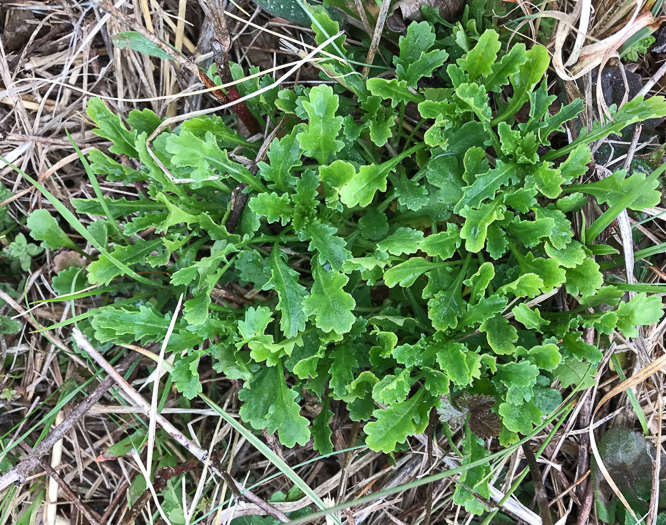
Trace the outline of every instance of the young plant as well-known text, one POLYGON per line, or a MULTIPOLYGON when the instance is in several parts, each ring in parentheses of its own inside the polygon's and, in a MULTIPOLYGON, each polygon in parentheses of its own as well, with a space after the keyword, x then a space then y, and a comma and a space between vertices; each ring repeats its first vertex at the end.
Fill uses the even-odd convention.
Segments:
MULTIPOLYGON (((395 76, 365 80, 343 59, 344 35, 324 48, 342 59, 319 63, 338 84, 267 91, 247 105, 283 124, 264 158, 220 116, 196 117, 147 141, 161 120, 148 110, 130 112, 126 125, 98 99, 90 100, 89 113, 101 135, 113 142, 110 153, 128 155, 134 164, 122 163, 95 149, 88 156, 92 174, 139 185, 146 190, 135 199, 102 197, 72 201, 79 213, 95 216, 97 222, 82 230, 101 253, 87 268, 88 283, 74 280, 77 267, 57 274, 58 292, 69 293, 90 285, 102 286, 98 294, 122 293, 128 300, 102 305, 77 325, 101 345, 162 341, 178 296, 188 297, 166 349, 174 357, 172 379, 188 399, 202 392, 197 365, 205 358, 220 375, 242 383, 240 417, 251 428, 275 433, 287 448, 310 441, 321 454, 331 451, 331 403, 343 403, 351 419, 362 423, 368 447, 388 453, 406 448, 407 437, 425 431, 432 409, 452 407, 470 419, 464 442, 466 464, 488 455, 482 439, 498 435, 503 446, 530 432, 562 402, 559 388, 590 386, 602 351, 582 338, 585 329, 636 337, 636 327, 657 322, 662 316, 661 298, 640 293, 623 302, 624 286, 607 284, 594 256, 616 252, 609 246, 594 243, 602 229, 624 209, 639 210, 659 203, 658 170, 649 176, 619 172, 599 182, 581 183, 592 158, 588 144, 642 120, 666 116, 666 103, 661 97, 637 98, 611 110, 612 122, 580 130, 569 145, 561 132, 584 108, 579 100, 555 110, 544 79, 550 61, 545 47, 518 44, 502 55, 496 31, 483 31, 475 45, 451 62, 427 21, 410 25, 394 60, 395 76), (609 211, 577 237, 571 223, 590 196, 609 211), (312 421, 300 413, 305 394, 317 396, 323 409, 312 421), (236 229, 228 219, 237 212, 240 192, 249 196, 236 229), (448 80, 443 87, 420 87, 433 74, 448 80), (417 110, 422 122, 414 128, 404 117, 417 110), (530 110, 519 121, 517 114, 524 106, 530 110)), ((319 45, 338 32, 338 24, 319 11, 314 28, 319 45)), ((487 496, 487 466, 467 471, 463 484, 487 496)), ((476 514, 485 508, 460 484, 454 500, 476 514)), ((240 87, 243 95, 271 82, 257 79, 240 87)))

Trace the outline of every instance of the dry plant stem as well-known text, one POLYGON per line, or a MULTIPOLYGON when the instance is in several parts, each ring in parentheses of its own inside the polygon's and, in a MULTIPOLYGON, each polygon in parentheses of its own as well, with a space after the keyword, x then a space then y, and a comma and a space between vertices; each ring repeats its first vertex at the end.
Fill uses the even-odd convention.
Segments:
MULTIPOLYGON (((73 336, 79 348, 83 350, 119 384, 127 399, 139 406, 146 415, 150 413, 150 404, 121 376, 87 340, 76 327, 73 331, 73 336)), ((190 441, 174 426, 160 414, 156 414, 156 421, 171 437, 196 458, 203 463, 208 458, 208 453, 190 441)), ((245 491, 242 497, 264 510, 270 507, 272 516, 278 518, 282 516, 288 521, 285 515, 249 491, 245 491)), ((219 469, 211 464, 211 471, 218 476, 223 477, 219 469)))
POLYGON ((250 195, 243 191, 249 186, 245 183, 241 183, 232 191, 231 198, 231 212, 228 218, 226 225, 227 230, 230 234, 234 232, 239 222, 245 205, 250 195))
POLYGON ((40 466, 44 469, 51 478, 53 478, 71 503, 84 515, 91 525, 102 525, 102 519, 84 504, 77 495, 73 493, 69 485, 62 478, 51 466, 47 460, 40 456, 39 461, 40 466))
POLYGON ((534 454, 529 446, 529 443, 523 443, 522 448, 526 458, 534 486, 536 498, 542 520, 543 525, 552 525, 552 521, 544 484, 543 484, 538 465, 534 454))
POLYGON ((587 525, 589 522, 589 516, 593 506, 594 496, 592 488, 592 484, 588 482, 587 484, 587 488, 583 496, 582 502, 582 506, 579 508, 577 520, 577 525, 587 525))
POLYGON ((638 96, 645 96, 654 86, 658 82, 666 75, 666 62, 664 62, 655 74, 645 83, 643 87, 638 94, 638 96))
MULTIPOLYGON (((25 478, 31 473, 40 461, 48 452, 74 425, 116 382, 115 377, 106 377, 90 395, 75 408, 71 412, 60 425, 54 428, 52 432, 40 443, 35 447, 29 455, 11 470, 0 478, 0 492, 4 491, 11 483, 21 484, 25 482, 25 478)), ((131 364, 138 359, 139 354, 131 354, 122 360, 118 366, 118 371, 114 370, 114 374, 122 378, 121 373, 128 369, 131 364)))
POLYGON ((385 22, 387 17, 390 4, 389 0, 382 3, 378 17, 374 33, 372 38, 371 43, 366 60, 366 64, 362 71, 362 75, 366 78, 368 74, 378 48, 385 22))
MULTIPOLYGON (((231 38, 228 31, 221 0, 212 0, 210 7, 210 13, 213 20, 215 39, 211 41, 211 46, 217 69, 223 84, 231 83, 234 80, 229 69, 229 51, 231 47, 231 38)), ((259 133, 263 130, 244 102, 240 102, 232 108, 252 135, 259 133)), ((229 101, 239 100, 240 95, 236 87, 231 87, 226 91, 229 101)))

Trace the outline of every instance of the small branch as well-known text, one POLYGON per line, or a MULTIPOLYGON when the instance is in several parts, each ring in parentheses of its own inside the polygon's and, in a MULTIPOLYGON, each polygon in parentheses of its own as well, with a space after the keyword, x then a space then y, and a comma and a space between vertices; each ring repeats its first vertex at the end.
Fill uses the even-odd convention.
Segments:
MULTIPOLYGON (((223 84, 229 84, 234 82, 229 66, 229 53, 231 46, 231 38, 228 31, 223 7, 219 0, 213 0, 210 5, 210 14, 213 19, 215 37, 211 42, 211 46, 217 69, 223 84)), ((241 102, 233 106, 233 110, 241 120, 251 134, 261 133, 262 129, 254 116, 249 110, 245 102, 241 102)), ((228 100, 232 101, 240 99, 240 95, 236 87, 232 86, 227 89, 228 100)))
POLYGON ((239 222, 245 205, 249 197, 248 193, 243 191, 249 186, 245 183, 241 183, 232 191, 231 198, 231 210, 226 225, 226 229, 230 234, 234 232, 239 222))
MULTIPOLYGON (((108 377, 99 384, 97 388, 68 415, 63 422, 59 425, 40 443, 36 446, 29 455, 11 470, 0 478, 0 493, 6 489, 11 483, 23 484, 26 478, 40 462, 41 458, 47 455, 49 451, 85 414, 116 382, 113 377, 108 377)), ((138 354, 133 353, 123 359, 118 366, 119 372, 114 369, 114 373, 122 378, 121 373, 128 369, 133 362, 139 358, 138 354)))
POLYGON ((371 43, 366 60, 366 64, 362 71, 362 76, 367 77, 372 64, 380 42, 385 22, 388 15, 388 10, 391 2, 385 0, 381 6, 371 43))
POLYGON ((73 493, 69 485, 61 477, 56 470, 54 470, 45 458, 41 457, 39 461, 40 466, 44 469, 49 476, 54 479, 71 503, 84 515, 91 525, 101 525, 101 518, 95 513, 88 506, 83 503, 77 495, 73 493))
POLYGON ((535 491, 536 498, 542 520, 543 525, 552 525, 552 520, 549 508, 545 487, 542 481, 537 462, 534 454, 530 448, 528 443, 523 443, 522 448, 526 458, 533 482, 535 491))

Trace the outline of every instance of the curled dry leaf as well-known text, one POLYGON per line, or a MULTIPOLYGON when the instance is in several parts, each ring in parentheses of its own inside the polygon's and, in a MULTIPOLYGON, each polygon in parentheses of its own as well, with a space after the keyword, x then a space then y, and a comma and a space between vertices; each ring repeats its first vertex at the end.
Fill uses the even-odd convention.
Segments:
POLYGON ((74 266, 81 268, 87 267, 87 260, 80 254, 72 250, 68 250, 57 254, 54 258, 54 274, 74 266))
POLYGON ((387 20, 387 25, 393 32, 401 32, 405 31, 407 25, 406 21, 422 21, 424 18, 421 11, 422 6, 427 6, 438 10, 441 17, 448 21, 453 21, 463 8, 464 4, 464 0, 401 0, 397 2, 387 20))

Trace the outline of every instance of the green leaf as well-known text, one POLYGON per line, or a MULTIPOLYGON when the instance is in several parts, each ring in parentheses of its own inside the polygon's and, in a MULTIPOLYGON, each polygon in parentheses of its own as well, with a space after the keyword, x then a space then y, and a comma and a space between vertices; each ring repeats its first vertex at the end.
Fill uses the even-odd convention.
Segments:
POLYGON ((328 164, 330 156, 341 150, 344 145, 342 141, 336 140, 343 123, 343 116, 335 116, 338 107, 339 98, 328 85, 322 84, 312 88, 309 94, 309 99, 302 102, 304 108, 309 118, 307 123, 297 135, 298 141, 305 155, 314 158, 321 164, 328 164))
POLYGON ((112 41, 115 46, 121 49, 127 48, 145 54, 159 58, 171 60, 171 56, 156 44, 151 41, 143 35, 137 32, 131 31, 118 33, 112 36, 112 41))
POLYGON ((459 227, 452 223, 448 223, 446 230, 426 237, 421 241, 420 249, 430 256, 434 257, 438 256, 445 261, 451 258, 461 243, 460 232, 459 227))
POLYGON ((543 281, 542 292, 546 293, 565 282, 566 278, 565 269, 560 266, 557 261, 553 259, 535 258, 532 252, 523 257, 519 257, 519 263, 523 274, 535 274, 543 281))
POLYGON ((324 224, 318 221, 312 221, 305 229, 303 233, 310 241, 309 250, 315 250, 319 253, 319 257, 322 264, 329 263, 334 270, 340 270, 342 266, 351 256, 351 252, 345 248, 346 242, 341 238, 335 235, 336 231, 334 227, 324 224))
POLYGON ((21 331, 23 324, 19 321, 3 315, 0 315, 0 335, 15 334, 21 331))
POLYGON ((549 243, 545 243, 545 251, 548 256, 554 259, 562 266, 566 268, 573 268, 582 264, 583 264, 587 256, 582 244, 576 240, 572 241, 562 249, 556 249, 549 243))
POLYGON ((404 227, 399 228, 387 238, 377 244, 377 249, 396 255, 411 254, 417 252, 419 249, 424 236, 422 231, 404 227))
POLYGON ((525 53, 526 60, 520 66, 517 72, 510 76, 510 82, 513 87, 513 96, 509 100, 507 105, 503 112, 492 121, 492 125, 496 125, 501 122, 513 117, 523 104, 528 100, 529 96, 536 84, 542 80, 543 76, 547 70, 550 61, 548 52, 545 47, 536 44, 525 53))
POLYGON ((335 205, 339 197, 339 190, 353 178, 355 174, 355 168, 349 163, 342 160, 337 160, 328 166, 319 166, 319 173, 322 184, 322 188, 328 205, 335 205))
POLYGON ((416 280, 416 279, 433 268, 434 264, 426 259, 419 257, 413 257, 402 263, 391 268, 384 273, 384 282, 389 288, 393 288, 397 283, 402 287, 410 287, 416 280))
POLYGON ((470 326, 474 326, 504 311, 509 300, 504 296, 499 294, 495 294, 488 297, 483 297, 475 304, 469 304, 467 310, 463 316, 458 327, 459 329, 470 326))
POLYGON ((132 343, 134 341, 139 341, 143 344, 149 342, 162 341, 167 331, 170 322, 151 305, 147 306, 141 306, 137 309, 106 307, 98 309, 90 322, 95 330, 95 338, 102 343, 111 341, 132 343))
POLYGON ((400 38, 399 43, 400 51, 399 56, 394 59, 397 77, 401 81, 405 81, 408 87, 416 89, 418 81, 423 77, 428 77, 432 75, 433 71, 444 64, 448 57, 448 53, 443 50, 435 50, 431 52, 427 52, 435 42, 435 35, 431 26, 428 22, 411 23, 405 36, 400 38))
POLYGON ((489 103, 489 98, 487 93, 483 87, 473 82, 460 84, 455 91, 455 95, 469 107, 477 116, 482 122, 488 122, 492 116, 492 110, 489 103))
POLYGON ((378 96, 385 100, 390 98, 392 107, 395 108, 398 104, 411 102, 418 103, 424 100, 423 96, 412 92, 409 88, 406 81, 394 79, 389 80, 381 78, 370 78, 367 82, 367 86, 372 95, 378 96))
POLYGON ((580 145, 572 151, 564 162, 560 165, 559 169, 560 173, 566 180, 568 182, 581 177, 588 171, 588 164, 590 163, 592 156, 590 149, 587 145, 580 145))
POLYGON ((635 199, 625 205, 628 209, 639 210, 656 206, 661 201, 661 195, 657 188, 659 183, 657 179, 649 181, 646 187, 646 175, 642 173, 635 173, 629 177, 625 178, 626 172, 623 170, 619 170, 608 177, 599 181, 593 183, 573 185, 568 188, 568 191, 578 191, 593 195, 599 203, 607 203, 609 207, 615 205, 628 195, 635 195, 635 199))
POLYGON ((295 187, 297 179, 290 173, 292 169, 301 165, 301 150, 299 142, 296 139, 299 132, 299 128, 295 128, 289 135, 286 135, 280 139, 276 138, 272 141, 270 148, 267 154, 270 163, 258 162, 259 173, 264 180, 274 183, 274 187, 279 190, 285 192, 295 187))
POLYGON ((533 427, 541 423, 542 412, 539 409, 531 400, 518 406, 507 403, 501 403, 498 408, 498 412, 502 418, 502 421, 508 430, 522 434, 528 434, 532 431, 533 427))
POLYGON ((404 401, 407 397, 414 381, 410 378, 410 371, 405 369, 401 372, 396 371, 396 375, 390 374, 385 376, 373 386, 372 395, 373 399, 378 403, 385 405, 391 405, 395 403, 404 401))
POLYGON ((424 400, 426 393, 425 389, 421 388, 410 398, 402 402, 394 404, 383 410, 377 410, 373 413, 377 420, 366 425, 365 430, 367 437, 366 442, 372 450, 388 453, 394 451, 398 443, 403 443, 408 436, 422 432, 426 428, 429 421, 428 417, 430 410, 438 397, 429 396, 424 400))
POLYGON ((488 233, 488 228, 493 222, 504 218, 502 203, 501 198, 494 201, 480 206, 478 210, 467 208, 463 208, 459 214, 467 219, 460 233, 460 237, 465 240, 465 247, 468 252, 477 253, 484 247, 488 233))
POLYGON ((611 106, 611 122, 597 123, 588 130, 583 129, 579 134, 578 138, 563 148, 552 150, 543 157, 544 160, 553 160, 567 154, 579 147, 580 144, 589 144, 612 134, 618 134, 626 127, 632 124, 654 118, 660 118, 666 116, 666 102, 663 97, 650 97, 646 99, 641 95, 622 105, 620 109, 615 111, 615 107, 611 106))
POLYGON ((542 239, 548 237, 551 233, 555 225, 554 220, 550 218, 541 218, 533 221, 521 220, 517 217, 514 217, 514 220, 507 225, 506 230, 517 239, 526 247, 531 248, 536 246, 540 243, 542 239))
POLYGON ((388 220, 386 214, 379 211, 375 208, 369 208, 366 213, 359 221, 359 228, 361 235, 367 239, 376 241, 385 237, 389 230, 388 220))
POLYGON ((245 402, 240 411, 241 418, 257 430, 265 428, 268 433, 272 434, 277 430, 280 442, 288 447, 292 447, 296 444, 305 445, 311 436, 308 427, 308 420, 300 415, 300 407, 295 400, 297 393, 290 389, 286 384, 281 364, 274 367, 268 367, 255 374, 252 378, 239 393, 239 399, 245 402), (270 392, 274 395, 267 396, 266 392, 270 392))
POLYGON ((495 315, 482 323, 480 327, 480 331, 486 333, 488 343, 495 353, 503 355, 514 353, 515 349, 514 343, 518 340, 517 330, 511 325, 507 319, 499 315, 495 315))
POLYGON ((496 31, 489 29, 483 33, 472 50, 468 52, 465 56, 457 61, 458 65, 468 73, 470 81, 474 81, 480 76, 491 75, 497 57, 497 53, 500 49, 499 36, 496 31))
POLYGON ((122 121, 119 115, 110 111, 103 100, 94 96, 88 103, 87 108, 88 115, 95 123, 98 129, 92 130, 95 134, 114 143, 109 149, 111 152, 119 155, 124 154, 137 159, 140 156, 135 148, 136 133, 128 130, 122 121))
POLYGON ((351 207, 358 205, 365 207, 372 202, 374 196, 377 191, 386 191, 387 187, 387 178, 389 174, 393 172, 399 163, 424 146, 418 145, 388 161, 378 165, 365 165, 360 167, 358 173, 348 182, 343 186, 340 192, 340 199, 346 206, 351 207))
POLYGON ((79 250, 76 245, 66 234, 47 210, 40 209, 32 212, 28 217, 26 225, 31 231, 30 235, 33 239, 44 242, 44 244, 48 249, 53 250, 63 247, 67 247, 75 250, 79 250))
POLYGON ((590 257, 585 259, 581 265, 571 268, 566 268, 566 289, 569 294, 574 295, 581 295, 586 296, 593 295, 603 286, 603 276, 599 269, 599 265, 590 257))
POLYGON ((596 368, 589 363, 582 362, 572 359, 565 359, 558 367, 553 370, 553 375, 559 379, 563 388, 569 388, 574 386, 579 390, 588 388, 596 384, 595 376, 596 368))
POLYGON ((550 167, 551 163, 547 162, 543 162, 539 167, 526 178, 526 183, 531 185, 532 183, 546 198, 555 199, 560 195, 562 189, 561 185, 567 180, 561 174, 560 170, 556 169, 550 167))
POLYGON ((317 263, 313 263, 314 282, 310 295, 303 300, 303 309, 306 316, 315 315, 315 323, 318 328, 327 333, 334 331, 338 334, 344 334, 350 331, 355 320, 355 316, 351 313, 355 306, 355 300, 343 288, 349 279, 343 274, 333 271, 327 272, 317 263))
POLYGON ((276 289, 279 298, 277 309, 281 312, 280 327, 287 338, 293 337, 305 329, 305 325, 307 318, 302 308, 303 299, 307 296, 307 291, 298 281, 299 274, 284 262, 279 248, 276 244, 271 253, 269 260, 271 271, 271 278, 266 286, 276 289))
POLYGON ((541 289, 545 288, 543 280, 537 275, 533 273, 525 273, 514 281, 503 286, 498 289, 498 293, 503 294, 513 293, 517 297, 526 297, 533 298, 540 294, 541 289))
POLYGON ((659 322, 663 314, 663 305, 660 297, 654 295, 648 296, 644 293, 638 293, 631 301, 620 303, 616 311, 618 318, 617 327, 626 338, 638 337, 639 333, 636 327, 640 325, 648 325, 659 322))
MULTIPOLYGON (((109 255, 117 261, 127 265, 144 264, 147 256, 162 244, 161 240, 157 239, 149 241, 141 240, 132 245, 122 246, 117 246, 109 255)), ((108 284, 113 278, 123 275, 123 271, 106 255, 100 255, 99 259, 88 266, 88 281, 92 284, 98 283, 104 285, 108 284)))
POLYGON ((503 186, 508 185, 513 179, 516 183, 516 165, 509 163, 505 163, 498 159, 496 167, 481 175, 477 175, 473 183, 463 190, 464 194, 462 199, 457 203, 454 212, 459 213, 467 207, 478 208, 485 199, 491 200, 494 199, 496 192, 503 186))
POLYGON ((470 364, 467 358, 468 351, 464 344, 451 340, 447 340, 437 352, 437 361, 440 367, 449 377, 453 383, 460 387, 470 385, 472 381, 472 372, 470 368, 470 364))
POLYGON ((229 159, 227 150, 221 149, 215 137, 211 131, 206 132, 204 139, 200 139, 191 132, 181 131, 179 135, 171 134, 166 139, 166 151, 172 155, 171 162, 173 166, 184 168, 192 168, 188 177, 200 182, 215 180, 223 180, 227 175, 239 183, 246 183, 254 190, 261 191, 265 190, 263 184, 243 165, 229 159))
POLYGON ((470 295, 468 300, 470 304, 477 303, 483 296, 488 285, 495 275, 495 272, 493 264, 489 262, 485 262, 479 266, 478 271, 468 279, 464 281, 464 284, 470 287, 470 295))
POLYGON ((509 78, 517 73, 520 68, 528 59, 526 53, 524 44, 519 43, 512 46, 510 51, 502 57, 499 62, 491 61, 491 71, 483 81, 488 91, 493 92, 500 93, 502 86, 509 84, 509 78))
POLYGON ((567 357, 573 357, 580 361, 586 360, 596 365, 602 360, 602 352, 597 347, 585 343, 581 336, 581 332, 568 332, 563 336, 561 345, 567 357))
POLYGON ((529 361, 541 369, 548 370, 553 370, 559 365, 562 359, 558 346, 554 344, 546 344, 535 346, 524 352, 520 348, 516 355, 525 355, 529 361))
POLYGON ((358 360, 352 347, 348 344, 342 344, 336 346, 331 353, 332 363, 329 371, 331 375, 330 386, 333 394, 336 399, 341 399, 345 394, 347 390, 347 386, 352 382, 354 371, 358 366, 358 360))
POLYGON ((334 448, 331 440, 332 432, 330 425, 330 421, 334 414, 332 410, 330 410, 330 397, 326 397, 324 404, 321 411, 313 420, 312 426, 313 448, 322 455, 328 454, 333 452, 334 448))
MULTIPOLYGON (((457 505, 464 505, 466 512, 473 514, 481 515, 488 510, 484 504, 480 502, 474 494, 476 493, 488 501, 490 500, 490 491, 488 479, 491 472, 491 468, 488 462, 482 462, 479 466, 465 470, 461 475, 460 480, 461 484, 457 485, 453 498, 453 502, 457 505)), ((460 464, 464 465, 483 460, 490 452, 484 448, 483 440, 472 433, 469 427, 465 428, 464 456, 460 464)))
POLYGON ((202 392, 202 386, 200 382, 199 375, 197 367, 200 359, 205 351, 190 351, 187 355, 179 357, 174 363, 173 367, 172 378, 175 383, 178 390, 188 399, 192 399, 202 392))
POLYGON ((427 187, 405 177, 401 177, 395 187, 395 191, 400 205, 404 206, 410 210, 417 211, 427 205, 428 201, 428 191, 427 187))
POLYGON ((524 325, 527 329, 539 331, 545 326, 549 324, 549 321, 544 320, 541 316, 539 310, 533 310, 523 303, 516 306, 512 311, 517 321, 524 325))
POLYGON ((280 221, 282 225, 286 225, 293 217, 293 207, 289 197, 286 193, 281 195, 274 193, 261 193, 251 198, 247 206, 258 215, 266 217, 267 221, 271 223, 280 221))
POLYGON ((468 254, 462 269, 458 271, 458 275, 451 282, 447 289, 437 292, 428 302, 428 316, 431 320, 434 328, 437 330, 445 330, 449 328, 454 328, 458 325, 459 319, 464 313, 466 308, 466 304, 462 299, 461 291, 462 287, 462 283, 465 278, 470 258, 468 254))

